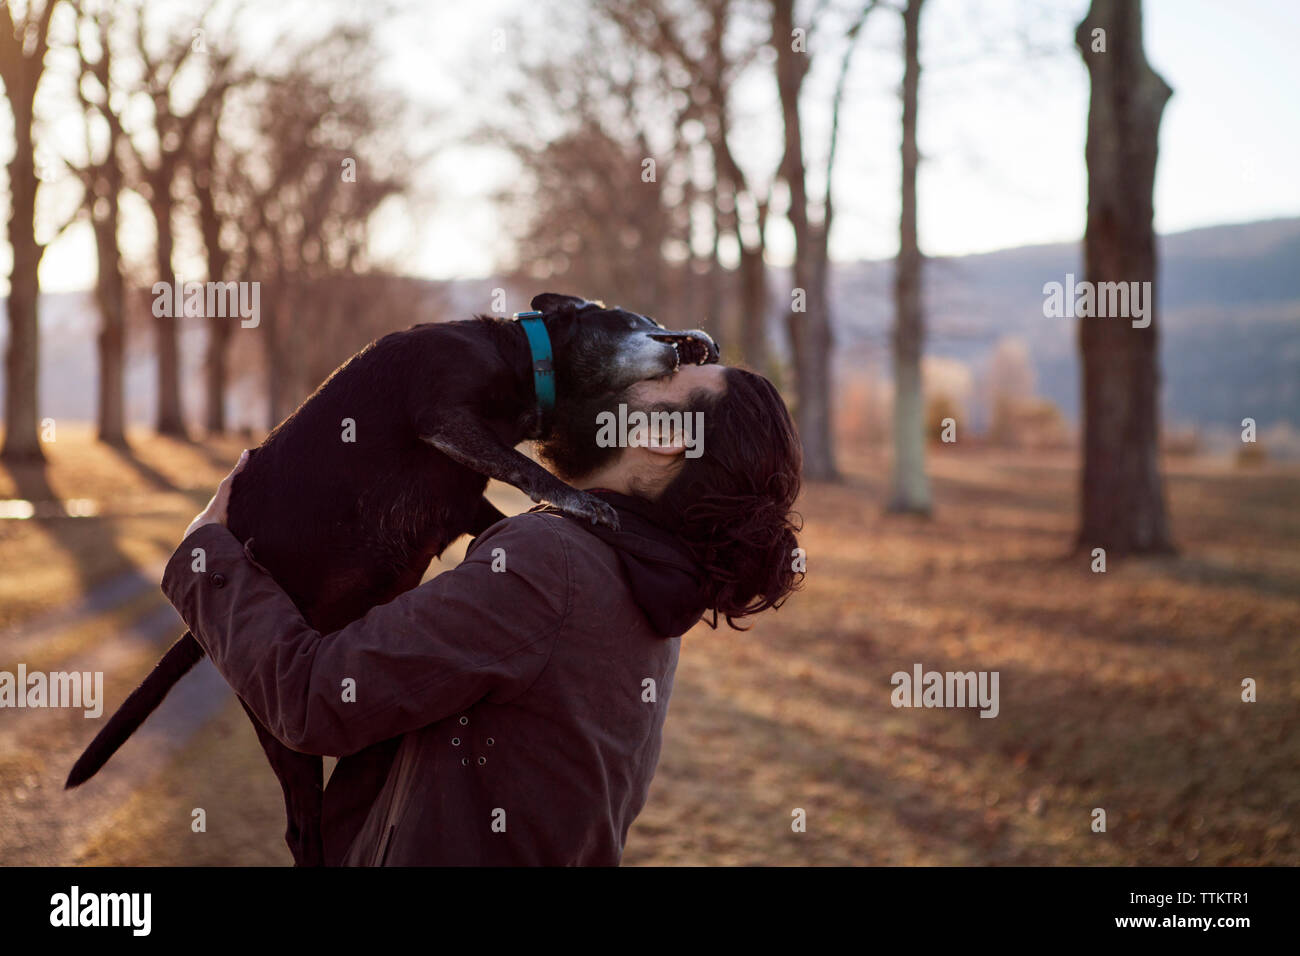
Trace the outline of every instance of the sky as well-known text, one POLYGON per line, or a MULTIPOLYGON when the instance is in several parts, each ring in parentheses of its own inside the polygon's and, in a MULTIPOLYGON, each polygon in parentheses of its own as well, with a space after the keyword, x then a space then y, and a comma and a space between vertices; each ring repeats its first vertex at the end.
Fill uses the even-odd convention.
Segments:
MULTIPOLYGON (((1088 97, 1087 73, 1073 45, 1073 30, 1088 4, 1069 0, 930 0, 922 26, 919 210, 920 245, 928 256, 954 256, 1038 243, 1080 240, 1085 222, 1087 179, 1083 156, 1088 97)), ((1300 60, 1293 48, 1300 31, 1300 3, 1293 0, 1145 0, 1145 38, 1148 60, 1175 90, 1163 116, 1155 201, 1157 230, 1165 234, 1207 225, 1300 215, 1300 60)), ((510 222, 491 205, 490 195, 517 175, 512 160, 497 148, 460 142, 482 117, 495 114, 511 57, 527 55, 561 20, 548 0, 406 3, 381 24, 385 79, 442 117, 428 134, 439 142, 438 156, 422 171, 420 186, 431 198, 408 211, 393 207, 374 224, 375 255, 408 273, 432 279, 489 276, 508 249, 510 222)), ((841 122, 841 145, 835 173, 837 216, 830 249, 836 261, 889 258, 897 249, 900 56, 898 16, 882 10, 873 14, 856 53, 841 122)), ((781 150, 774 89, 758 78, 738 91, 736 148, 742 165, 762 177, 781 150)), ((40 276, 45 291, 87 289, 94 280, 94 250, 89 228, 76 225, 49 247, 40 276)), ((826 49, 815 48, 805 123, 810 159, 820 165, 829 119, 822 108, 840 51, 827 36, 826 49)), ((792 247, 789 229, 777 221, 769 238, 772 264, 788 263, 792 247)), ((177 266, 182 276, 202 275, 196 249, 180 249, 177 266)), ((0 159, 8 159, 12 137, 7 116, 0 120, 0 159)), ((139 247, 153 234, 148 226, 124 226, 139 247)), ((0 272, 9 273, 10 249, 0 240, 0 272)), ((143 209, 128 210, 128 224, 144 218, 143 209)))

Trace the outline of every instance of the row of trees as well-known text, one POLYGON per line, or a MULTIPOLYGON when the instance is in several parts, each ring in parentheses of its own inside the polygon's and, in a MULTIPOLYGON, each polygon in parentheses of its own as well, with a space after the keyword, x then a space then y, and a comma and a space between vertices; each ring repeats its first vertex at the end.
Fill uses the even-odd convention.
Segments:
POLYGON ((732 0, 611 0, 586 7, 571 31, 576 46, 523 67, 511 119, 489 133, 511 144, 527 174, 514 195, 526 225, 517 250, 524 272, 535 278, 555 276, 591 294, 637 302, 664 315, 704 315, 722 322, 731 358, 777 376, 782 374, 770 353, 765 320, 771 308, 766 257, 771 212, 777 195, 794 237, 794 293, 784 305, 791 356, 793 402, 804 443, 806 472, 811 479, 834 480, 837 471, 831 438, 829 240, 834 214, 832 187, 848 71, 868 17, 882 4, 874 0, 833 8, 825 2, 808 20, 797 19, 794 0, 755 4, 732 0), (766 76, 777 92, 780 114, 772 148, 750 143, 740 154, 735 90, 758 75, 766 76), (827 58, 831 75, 829 141, 817 145, 815 170, 805 140, 806 82, 817 58, 827 58), (564 114, 558 128, 539 133, 536 117, 554 118, 556 104, 564 114), (583 50, 618 50, 618 56, 578 54, 583 50))
MULTIPOLYGON (((831 436, 829 257, 837 147, 851 63, 869 17, 897 16, 901 41, 901 196, 892 349, 895 392, 893 510, 928 513, 921 366, 925 340, 917 187, 923 0, 607 0, 578 8, 571 48, 521 62, 510 119, 484 134, 513 148, 527 174, 508 198, 520 205, 519 272, 667 315, 703 314, 721 322, 731 357, 783 379, 769 349, 767 248, 773 216, 783 217, 794 238, 792 299, 779 304, 790 352, 790 389, 811 480, 838 477, 831 436), (757 81, 774 90, 776 108, 768 131, 738 116, 739 90, 757 81), (810 143, 808 109, 814 95, 830 119, 828 139, 810 143), (809 92, 814 70, 830 79, 809 92)), ((0 3, 0 76, 14 117, 15 151, 9 165, 11 274, 4 458, 37 458, 37 276, 44 245, 36 235, 35 102, 51 50, 70 52, 75 65, 61 76, 84 124, 84 149, 64 157, 82 186, 80 213, 93 227, 98 255, 97 301, 101 312, 99 429, 102 440, 122 444, 126 275, 120 245, 120 197, 132 191, 146 202, 155 226, 154 262, 140 285, 172 281, 177 229, 189 226, 202 240, 209 281, 251 276, 263 284, 262 338, 270 425, 279 421, 343 348, 364 343, 369 325, 356 311, 384 295, 348 296, 349 277, 369 269, 367 223, 382 202, 409 192, 412 162, 393 147, 402 101, 377 89, 375 46, 365 25, 332 23, 325 37, 283 44, 273 62, 235 39, 244 7, 214 4, 198 15, 149 16, 153 7, 73 0, 0 3), (344 332, 326 360, 312 357, 326 325, 344 332)), ((1154 279, 1151 195, 1159 114, 1169 90, 1143 59, 1139 0, 1096 0, 1077 37, 1093 83, 1087 154, 1090 184, 1086 266, 1093 281, 1154 279)), ((1133 551, 1168 547, 1157 453, 1155 329, 1083 320, 1085 419, 1082 542, 1133 551)), ((152 317, 158 372, 157 429, 183 436, 177 316, 152 317)), ((233 322, 210 316, 206 366, 207 427, 222 431, 233 322)))
POLYGON ((834 347, 829 296, 829 241, 834 222, 834 184, 848 76, 870 17, 897 16, 902 40, 900 235, 894 294, 895 461, 891 509, 925 514, 932 507, 926 475, 921 363, 925 338, 917 202, 921 0, 893 4, 870 0, 796 6, 794 0, 610 0, 589 6, 573 30, 575 48, 524 66, 511 120, 491 132, 511 143, 527 174, 515 194, 526 228, 519 242, 520 262, 533 277, 562 276, 571 287, 633 300, 672 315, 702 314, 721 322, 731 359, 784 379, 768 345, 766 319, 771 308, 766 253, 774 209, 784 217, 794 238, 792 294, 780 307, 791 360, 789 390, 804 447, 805 474, 816 481, 838 477, 832 437, 831 355, 834 347), (771 148, 743 140, 735 117, 740 90, 757 80, 775 89, 780 121, 770 130, 771 148), (814 105, 830 116, 826 142, 809 143, 808 114, 814 105), (557 103, 565 116, 558 129, 538 130, 536 117, 552 118, 557 103), (825 74, 815 93, 808 82, 815 68, 825 74), (610 58, 575 53, 600 49, 619 51, 610 58))
MULTIPOLYGON (((872 14, 898 16, 902 43, 899 248, 894 277, 892 511, 926 514, 932 507, 925 466, 926 414, 920 374, 926 331, 922 292, 924 263, 917 228, 918 123, 922 69, 922 0, 796 3, 792 0, 607 0, 587 6, 570 32, 577 43, 523 67, 511 119, 490 134, 511 143, 527 175, 514 193, 525 227, 519 243, 521 269, 534 278, 562 277, 572 289, 641 303, 670 315, 704 315, 721 322, 730 358, 780 377, 767 345, 767 239, 774 214, 784 216, 794 236, 793 294, 784 309, 794 410, 804 447, 806 477, 829 481, 837 476, 831 425, 830 359, 833 343, 828 286, 828 242, 834 222, 833 182, 847 76, 864 27, 872 14), (747 140, 743 158, 738 152, 737 106, 756 80, 775 87, 781 115, 768 148, 747 140), (808 148, 808 78, 829 57, 831 81, 818 87, 829 118, 829 142, 808 148)), ((1169 91, 1142 58, 1141 0, 1097 0, 1079 30, 1078 44, 1094 84, 1086 155, 1091 183, 1085 265, 1092 281, 1155 279, 1151 195, 1160 108, 1169 91)), ((1079 325, 1085 387, 1085 456, 1080 544, 1124 551, 1161 551, 1169 547, 1158 467, 1156 329, 1085 320, 1079 325)))
MULTIPOLYGON (((37 275, 47 240, 38 240, 37 195, 44 181, 69 172, 82 190, 73 220, 87 221, 94 232, 97 266, 95 300, 100 313, 98 435, 106 443, 125 445, 124 362, 131 288, 174 282, 177 236, 188 230, 201 243, 208 281, 259 282, 261 361, 266 373, 269 425, 282 419, 313 383, 321 327, 361 328, 365 322, 339 323, 339 311, 349 306, 374 309, 374 290, 349 289, 349 278, 369 268, 367 223, 383 201, 408 191, 414 160, 390 141, 406 107, 375 83, 379 53, 367 25, 339 23, 321 37, 283 39, 272 61, 235 37, 249 35, 246 6, 213 3, 196 13, 169 6, 74 0, 29 0, 22 12, 0 3, 0 74, 14 119, 15 150, 9 164, 11 269, 3 458, 10 461, 42 458, 36 427, 39 360, 37 275), (152 265, 131 275, 123 254, 122 198, 130 191, 146 203, 154 229, 152 265), (34 142, 36 89, 44 83, 63 116, 76 110, 82 131, 81 143, 34 142), (59 156, 39 172, 36 156, 59 156)), ((178 303, 175 309, 149 309, 157 368, 156 430, 184 437, 178 303)), ((205 425, 210 432, 225 431, 232 337, 238 318, 210 315, 204 365, 205 425)))

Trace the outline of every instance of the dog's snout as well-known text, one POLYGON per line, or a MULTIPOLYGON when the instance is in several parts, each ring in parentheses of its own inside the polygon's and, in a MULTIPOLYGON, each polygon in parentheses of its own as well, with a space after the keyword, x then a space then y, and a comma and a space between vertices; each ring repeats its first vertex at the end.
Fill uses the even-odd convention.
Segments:
POLYGON ((670 331, 659 333, 649 333, 650 338, 673 346, 678 353, 679 361, 687 364, 702 365, 716 363, 719 359, 719 351, 717 345, 710 335, 700 330, 689 330, 685 331, 670 331))
POLYGON ((698 364, 714 364, 718 362, 720 357, 720 351, 714 339, 705 332, 698 330, 693 330, 687 334, 699 340, 705 349, 705 359, 698 364))

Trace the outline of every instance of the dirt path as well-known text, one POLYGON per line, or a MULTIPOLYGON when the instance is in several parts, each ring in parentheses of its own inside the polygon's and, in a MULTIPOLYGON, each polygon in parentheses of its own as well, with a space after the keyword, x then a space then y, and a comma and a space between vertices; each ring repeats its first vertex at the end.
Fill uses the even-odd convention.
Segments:
MULTIPOLYGON (((0 725, 0 821, 0 865, 56 865, 73 863, 83 846, 109 824, 114 813, 234 695, 206 659, 180 683, 141 729, 98 775, 75 791, 65 791, 62 784, 72 763, 109 716, 185 626, 160 595, 120 633, 58 663, 57 670, 103 672, 103 714, 99 720, 87 719, 81 709, 5 709, 0 725)), ((0 638, 0 667, 9 670, 79 628, 88 626, 157 588, 158 573, 136 569, 112 578, 72 606, 53 611, 0 638)))
POLYGON ((37 615, 20 625, 0 633, 0 659, 6 665, 24 659, 43 645, 47 645, 55 640, 63 633, 73 629, 95 617, 117 609, 146 594, 157 591, 164 567, 160 564, 146 570, 132 568, 114 576, 72 602, 37 615))

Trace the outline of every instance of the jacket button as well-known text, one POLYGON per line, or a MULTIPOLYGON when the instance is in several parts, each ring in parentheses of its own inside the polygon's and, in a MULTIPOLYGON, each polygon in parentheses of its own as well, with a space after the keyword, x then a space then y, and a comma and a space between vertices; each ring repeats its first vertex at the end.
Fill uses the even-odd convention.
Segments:
POLYGON ((210 576, 210 582, 214 587, 219 589, 224 587, 226 583, 226 579, 224 575, 218 572, 213 572, 210 576))
POLYGON ((461 741, 459 737, 454 737, 450 740, 453 746, 459 746, 461 741))
POLYGON ((486 761, 486 757, 480 756, 478 758, 478 764, 481 766, 485 765, 486 761))
POLYGON ((461 716, 459 719, 459 723, 463 726, 468 724, 468 716, 461 716))

